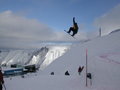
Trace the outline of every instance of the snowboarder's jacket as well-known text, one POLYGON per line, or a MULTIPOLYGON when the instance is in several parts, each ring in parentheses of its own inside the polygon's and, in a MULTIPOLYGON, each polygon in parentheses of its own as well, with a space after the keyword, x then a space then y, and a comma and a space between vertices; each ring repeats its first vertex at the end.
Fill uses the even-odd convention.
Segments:
POLYGON ((91 73, 87 73, 87 78, 92 79, 92 77, 91 73))
POLYGON ((0 69, 0 90, 2 90, 2 84, 4 84, 3 75, 1 71, 1 67, 0 69))
POLYGON ((78 68, 78 72, 82 72, 82 71, 84 68, 84 66, 78 68))
POLYGON ((0 69, 0 84, 3 84, 4 82, 3 77, 3 75, 0 69))
POLYGON ((78 31, 79 28, 78 27, 77 23, 75 22, 75 18, 73 18, 73 26, 74 30, 78 31))

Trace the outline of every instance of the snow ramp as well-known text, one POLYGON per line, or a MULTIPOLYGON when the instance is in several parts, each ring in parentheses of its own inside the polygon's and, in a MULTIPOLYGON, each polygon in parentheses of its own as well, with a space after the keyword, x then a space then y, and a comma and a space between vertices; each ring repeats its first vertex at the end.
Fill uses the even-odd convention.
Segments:
MULTIPOLYGON (((77 71, 79 66, 85 66, 86 62, 86 49, 88 49, 88 72, 90 72, 91 73, 93 78, 92 81, 92 86, 99 89, 96 90, 103 90, 101 89, 110 90, 119 90, 120 88, 120 84, 119 86, 120 81, 120 77, 119 79, 120 73, 120 69, 119 71, 120 65, 120 45, 120 41, 119 43, 120 36, 120 32, 116 32, 102 37, 98 37, 94 39, 84 43, 80 44, 81 43, 75 44, 73 45, 70 50, 61 57, 59 58, 50 65, 44 70, 42 74, 50 74, 50 72, 54 72, 56 76, 57 75, 64 75, 65 71, 69 70, 70 75, 78 75, 78 73, 77 71)), ((82 73, 84 77, 83 77, 85 82, 85 68, 82 73)))

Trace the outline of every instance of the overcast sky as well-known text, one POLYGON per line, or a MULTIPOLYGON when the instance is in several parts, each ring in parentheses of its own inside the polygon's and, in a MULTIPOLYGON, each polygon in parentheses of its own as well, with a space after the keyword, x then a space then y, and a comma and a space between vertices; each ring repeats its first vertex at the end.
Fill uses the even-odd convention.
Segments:
POLYGON ((76 16, 76 22, 78 22, 79 28, 79 32, 76 36, 77 40, 89 38, 86 36, 91 36, 87 34, 90 33, 98 33, 99 28, 101 27, 102 29, 102 35, 105 35, 109 33, 113 30, 118 29, 120 28, 120 0, 0 0, 0 48, 23 48, 32 47, 34 48, 39 47, 39 43, 42 41, 62 41, 75 40, 66 34, 63 30, 68 30, 69 28, 72 24, 72 18, 76 16))

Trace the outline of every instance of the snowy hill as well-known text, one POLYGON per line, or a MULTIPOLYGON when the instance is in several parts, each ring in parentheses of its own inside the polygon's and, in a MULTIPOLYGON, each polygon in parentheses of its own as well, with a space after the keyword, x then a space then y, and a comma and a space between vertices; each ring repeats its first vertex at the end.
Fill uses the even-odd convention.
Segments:
MULTIPOLYGON (((119 33, 111 34, 107 36, 101 37, 99 37, 95 39, 82 44, 77 44, 73 45, 69 51, 63 56, 59 58, 48 67, 45 71, 47 71, 49 69, 54 71, 55 70, 56 70, 54 67, 58 67, 57 70, 56 72, 60 72, 64 69, 62 68, 65 68, 65 70, 70 68, 70 69, 72 72, 75 71, 75 68, 74 69, 73 71, 72 68, 75 67, 78 68, 79 65, 85 65, 85 61, 86 49, 88 49, 88 56, 89 62, 92 62, 93 64, 95 63, 90 60, 93 60, 95 58, 100 58, 102 57, 100 56, 105 54, 105 56, 108 52, 108 54, 112 54, 111 56, 109 55, 109 57, 116 55, 115 56, 118 54, 116 53, 119 53, 120 50, 120 41, 119 43, 120 31, 119 33)), ((119 62, 119 60, 116 60, 110 63, 116 64, 115 63, 115 62, 119 62)), ((98 61, 100 60, 95 60, 97 61, 98 61)), ((120 54, 117 55, 119 56, 119 55, 120 54)), ((105 60, 104 62, 106 62, 105 60)))
POLYGON ((118 31, 119 32, 109 34, 109 35, 102 37, 98 37, 94 39, 87 42, 80 44, 82 43, 73 44, 73 45, 70 50, 69 50, 61 57, 60 57, 47 67, 44 70, 40 71, 33 76, 28 77, 24 78, 16 77, 11 80, 7 79, 5 79, 7 89, 8 87, 9 89, 10 90, 21 90, 20 88, 22 87, 22 90, 40 90, 40 89, 45 90, 89 90, 120 90, 120 66, 120 39, 120 32, 118 31), (77 71, 79 66, 85 66, 86 62, 86 48, 88 51, 88 73, 89 71, 92 75, 92 86, 90 86, 90 82, 88 80, 88 87, 85 86, 85 77, 86 73, 85 72, 86 68, 84 68, 82 74, 81 72, 81 76, 79 76, 77 71), (68 70, 70 74, 70 76, 65 76, 64 73, 68 70), (55 75, 50 75, 51 72, 54 72, 55 75), (18 82, 18 83, 16 86, 16 82, 18 82), (19 83, 18 81, 19 79, 19 83))
MULTIPOLYGON (((120 82, 120 77, 119 79, 120 73, 120 69, 119 71, 120 65, 120 44, 119 40, 120 36, 120 32, 117 32, 103 37, 99 37, 95 39, 82 44, 77 44, 72 46, 71 50, 67 51, 69 52, 65 54, 65 55, 61 57, 50 65, 45 71, 44 74, 49 74, 52 70, 57 75, 63 75, 67 69, 69 71, 71 75, 77 75, 77 70, 79 66, 85 66, 86 54, 86 49, 88 49, 88 72, 92 73, 93 79, 93 86, 101 88, 109 88, 109 90, 119 90, 120 88, 119 84, 120 82), (56 68, 57 66, 57 70, 56 68)), ((84 75, 86 74, 84 73, 83 73, 84 75)))
POLYGON ((69 50, 69 45, 61 45, 59 46, 52 46, 42 47, 41 49, 29 50, 10 50, 4 51, 6 50, 1 50, 0 55, 0 61, 2 66, 5 66, 10 67, 12 65, 16 64, 21 66, 26 65, 31 65, 35 64, 37 66, 42 67, 39 69, 42 69, 48 66, 52 61, 61 56, 67 51, 68 48, 69 50))

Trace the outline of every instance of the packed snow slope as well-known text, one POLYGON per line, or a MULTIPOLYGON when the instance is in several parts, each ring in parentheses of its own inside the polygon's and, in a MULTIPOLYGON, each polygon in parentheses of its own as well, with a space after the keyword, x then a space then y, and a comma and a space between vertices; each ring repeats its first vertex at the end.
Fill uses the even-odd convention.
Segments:
POLYGON ((40 67, 40 69, 43 69, 49 65, 53 61, 57 58, 61 56, 66 52, 70 45, 50 45, 52 46, 48 45, 50 46, 39 48, 41 49, 37 49, 23 50, 25 49, 17 50, 0 50, 0 64, 3 66, 11 67, 10 66, 15 64, 20 66, 29 65, 34 65, 35 63, 36 67, 40 67))
POLYGON ((72 45, 71 49, 66 52, 63 56, 52 62, 52 64, 51 64, 43 70, 38 72, 35 76, 31 76, 29 77, 25 76, 25 78, 16 77, 11 80, 9 79, 5 79, 5 84, 7 89, 12 90, 57 90, 120 90, 120 45, 120 32, 116 32, 108 35, 107 36, 99 37, 96 38, 84 43, 74 44, 72 45), (88 51, 88 73, 89 71, 92 75, 92 84, 90 87, 90 82, 88 79, 88 87, 85 86, 85 72, 86 68, 84 68, 80 76, 79 76, 77 71, 79 66, 85 66, 86 56, 86 48, 88 51), (65 76, 64 73, 68 70, 70 74, 70 76, 65 76), (55 75, 50 75, 51 72, 54 72, 55 75))
MULTIPOLYGON (((86 62, 86 48, 88 51, 88 73, 89 71, 92 75, 92 86, 94 87, 101 88, 105 88, 105 90, 120 90, 120 69, 120 39, 120 31, 118 32, 109 34, 109 35, 101 37, 98 37, 85 43, 81 44, 76 44, 71 47, 71 51, 70 49, 66 54, 55 61, 47 68, 45 69, 43 73, 46 74, 48 74, 53 71, 55 74, 56 75, 62 75, 68 70, 71 75, 77 75, 77 71, 79 66, 85 66, 86 62)), ((84 75, 84 79, 85 77, 85 67, 83 73, 84 75)), ((84 81, 82 82, 85 82, 85 78, 84 81)))

